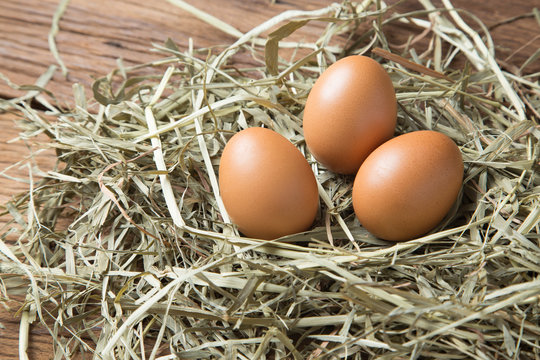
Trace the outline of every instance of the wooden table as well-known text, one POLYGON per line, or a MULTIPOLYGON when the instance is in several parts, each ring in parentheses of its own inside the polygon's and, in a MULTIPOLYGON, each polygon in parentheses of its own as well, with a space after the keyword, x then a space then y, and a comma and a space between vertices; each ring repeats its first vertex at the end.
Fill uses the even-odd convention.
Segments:
MULTIPOLYGON (((104 75, 116 66, 117 59, 122 58, 126 66, 160 58, 149 52, 152 43, 162 43, 169 37, 184 49, 188 47, 188 39, 192 37, 195 48, 231 43, 234 38, 219 31, 179 8, 166 1, 122 0, 71 0, 60 22, 60 30, 56 39, 60 55, 69 70, 67 79, 58 70, 47 88, 55 93, 60 100, 67 104, 72 103, 72 83, 81 82, 88 90, 93 78, 104 75)), ((17 84, 32 84, 55 61, 49 50, 47 38, 53 16, 60 0, 1 0, 0 5, 0 72, 17 84)), ((270 17, 288 9, 315 9, 331 4, 329 0, 187 0, 189 2, 245 32, 270 17)), ((498 58, 505 61, 506 67, 520 64, 540 47, 540 27, 530 16, 497 27, 491 32, 497 47, 498 58)), ((540 0, 518 0, 514 1, 498 0, 487 1, 453 0, 454 6, 468 10, 489 26, 519 15, 530 13, 534 7, 540 8, 540 0)), ((19 306, 21 297, 14 297, 15 301, 8 302, 9 309, 0 306, 0 358, 5 360, 18 358, 18 331, 19 319, 14 315, 19 306)), ((29 155, 28 144, 21 142, 7 143, 18 135, 12 114, 0 113, 0 171, 29 155)), ((36 325, 31 328, 28 356, 32 359, 48 359, 52 357, 52 347, 50 338, 42 326, 36 325)), ((27 190, 28 185, 0 176, 0 199, 2 203, 18 192, 27 190)), ((420 30, 411 27, 396 25, 389 29, 392 39, 399 43, 420 30)), ((10 98, 23 94, 0 81, 0 97, 10 98)), ((44 153, 34 159, 45 170, 54 160, 53 153, 44 153)), ((25 177, 29 171, 27 167, 16 167, 6 172, 10 177, 25 177)), ((398 6, 399 11, 415 9, 419 7, 416 1, 407 0, 398 6)), ((540 60, 528 67, 529 72, 540 71, 540 60)), ((306 27, 301 34, 307 38, 311 37, 310 28, 306 27)))

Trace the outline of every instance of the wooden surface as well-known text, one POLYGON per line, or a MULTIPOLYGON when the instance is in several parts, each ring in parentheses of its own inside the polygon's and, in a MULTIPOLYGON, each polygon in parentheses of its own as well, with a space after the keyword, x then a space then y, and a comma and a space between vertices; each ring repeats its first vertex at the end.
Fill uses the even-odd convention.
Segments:
MULTIPOLYGON (((67 79, 58 71, 47 88, 55 93, 62 102, 71 103, 72 83, 79 82, 88 88, 93 78, 104 75, 116 66, 117 59, 121 57, 127 66, 156 59, 160 56, 149 52, 152 43, 162 43, 169 37, 185 49, 191 36, 195 47, 213 46, 231 43, 235 38, 220 32, 166 1, 130 0, 71 0, 61 21, 57 41, 59 52, 69 71, 67 79)), ((0 0, 0 72, 17 84, 31 84, 54 62, 47 40, 52 18, 59 0, 0 0)), ((189 0, 188 2, 235 26, 238 30, 245 32, 270 17, 288 9, 315 9, 331 4, 326 0, 202 0, 189 0)), ((531 17, 497 27, 492 32, 497 48, 498 57, 509 67, 519 65, 540 47, 540 28, 531 17)), ((527 0, 509 1, 503 0, 485 1, 453 0, 454 6, 466 9, 490 26, 512 17, 528 13, 535 7, 540 8, 540 0, 527 0)), ((35 145, 20 142, 6 143, 17 136, 13 114, 0 114, 0 172, 12 164, 25 158, 29 153, 28 147, 35 145)), ((12 300, 4 306, 0 305, 0 360, 18 359, 18 318, 14 315, 20 304, 12 300)), ((30 359, 52 359, 52 345, 44 327, 38 324, 32 326, 28 353, 30 359)), ((18 192, 27 190, 28 185, 0 176, 0 201, 3 202, 18 192)), ((411 26, 398 25, 390 28, 390 40, 396 44, 402 43, 410 34, 418 34, 419 30, 411 26)), ((10 98, 23 94, 0 81, 0 97, 10 98)), ((43 153, 34 160, 44 169, 54 162, 53 153, 43 153)), ((12 177, 25 177, 28 173, 28 167, 14 167, 5 173, 12 177)), ((399 6, 398 10, 412 10, 420 7, 415 0, 407 0, 399 6)), ((306 27, 298 35, 309 39, 314 28, 306 27)), ((540 71, 540 60, 527 67, 527 72, 540 71)))

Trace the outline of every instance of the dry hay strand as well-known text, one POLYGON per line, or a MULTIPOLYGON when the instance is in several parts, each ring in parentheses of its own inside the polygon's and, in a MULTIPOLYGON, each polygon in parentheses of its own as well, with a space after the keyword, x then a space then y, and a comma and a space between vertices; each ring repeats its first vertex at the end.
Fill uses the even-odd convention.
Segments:
POLYGON ((288 11, 244 34, 178 0, 171 2, 238 38, 224 49, 191 49, 182 52, 172 41, 154 47, 163 60, 128 68, 122 67, 94 83, 92 98, 76 85, 73 109, 62 109, 41 90, 54 69, 24 97, 2 102, 2 109, 19 113, 22 139, 46 133, 58 156, 54 170, 31 169, 30 191, 15 198, 2 208, 13 218, 2 230, 0 245, 1 292, 7 296, 24 293, 27 301, 21 306, 21 343, 27 341, 28 323, 39 321, 49 329, 57 360, 85 353, 96 359, 185 359, 226 358, 363 359, 367 358, 508 359, 539 358, 539 314, 540 272, 538 155, 540 92, 538 74, 511 73, 498 65, 489 31, 481 24, 481 34, 471 28, 447 0, 440 9, 423 0, 425 10, 399 15, 379 1, 337 4, 315 11, 288 11), (397 134, 429 128, 450 136, 460 147, 465 163, 465 180, 458 202, 439 227, 425 236, 403 243, 390 243, 374 238, 356 221, 351 204, 352 177, 335 175, 317 164, 305 146, 300 122, 306 97, 317 76, 330 64, 346 54, 370 54, 380 60, 393 79, 399 104, 397 134), (285 136, 305 154, 319 182, 321 209, 312 230, 272 241, 241 237, 225 213, 215 178, 221 152, 228 139, 242 128, 265 126, 285 136), (408 42, 399 55, 387 45, 385 25, 399 21, 423 27, 430 46, 420 55, 408 42), (294 31, 314 21, 326 24, 318 40, 312 43, 291 40, 294 31), (465 62, 464 68, 452 69, 456 57, 465 62), (31 101, 42 103, 46 112, 31 108, 31 101), (233 59, 236 54, 247 60, 241 68, 233 59), (17 238, 14 244, 6 242, 7 237, 17 238))

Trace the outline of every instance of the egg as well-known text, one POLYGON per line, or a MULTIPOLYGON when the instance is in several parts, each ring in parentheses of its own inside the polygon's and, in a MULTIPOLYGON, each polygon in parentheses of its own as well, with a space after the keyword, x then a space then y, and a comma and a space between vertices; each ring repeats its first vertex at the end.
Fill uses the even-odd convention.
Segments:
POLYGON ((460 150, 452 139, 441 133, 433 131, 417 131, 393 138, 373 151, 364 162, 356 175, 353 186, 353 208, 362 225, 370 232, 380 238, 393 241, 404 241, 423 235, 438 225, 455 203, 461 188, 464 168, 460 150))
POLYGON ((250 237, 265 239, 273 239, 306 230, 312 225, 318 210, 318 189, 314 174, 304 156, 293 144, 280 134, 265 128, 249 128, 236 133, 227 143, 222 154, 219 167, 219 186, 222 199, 227 212, 232 220, 243 234, 250 237))
POLYGON ((344 174, 353 174, 357 172, 361 164, 373 150, 393 136, 396 125, 397 105, 393 84, 388 74, 378 62, 366 56, 353 55, 343 58, 333 64, 317 79, 308 96, 304 110, 303 127, 306 144, 317 161, 333 172, 344 174))

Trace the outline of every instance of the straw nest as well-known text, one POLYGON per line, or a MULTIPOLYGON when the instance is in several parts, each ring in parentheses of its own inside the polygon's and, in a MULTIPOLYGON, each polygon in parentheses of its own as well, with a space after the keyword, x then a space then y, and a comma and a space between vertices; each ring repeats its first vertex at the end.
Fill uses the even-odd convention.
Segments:
POLYGON ((34 168, 33 175, 42 177, 25 193, 3 206, 13 219, 2 230, 0 248, 1 291, 6 295, 24 293, 27 299, 20 309, 22 330, 36 320, 48 328, 58 359, 85 353, 96 359, 200 359, 211 358, 272 359, 365 358, 516 359, 540 357, 540 267, 538 154, 540 94, 538 74, 511 73, 498 65, 490 35, 483 24, 468 25, 447 0, 441 10, 423 0, 424 10, 402 15, 376 1, 336 4, 320 10, 286 12, 243 34, 199 11, 193 13, 239 39, 223 49, 192 49, 181 52, 172 41, 154 48, 163 55, 163 60, 130 68, 119 68, 95 82, 93 98, 87 98, 81 86, 75 88, 75 108, 62 109, 36 87, 30 96, 3 102, 1 107, 20 114, 21 138, 30 139, 44 132, 58 155, 55 169, 46 171, 34 168), (397 134, 428 128, 447 134, 460 146, 465 164, 465 180, 458 202, 441 225, 425 237, 398 244, 378 240, 365 231, 355 218, 351 204, 351 177, 335 175, 318 165, 306 148, 302 134, 302 110, 310 88, 323 70, 345 54, 374 55, 392 76, 399 104, 397 134), (311 231, 272 241, 241 237, 223 210, 216 179, 221 150, 229 138, 238 130, 256 126, 268 127, 285 136, 305 154, 320 185, 320 213, 311 231), (390 51, 383 26, 396 20, 424 27, 430 46, 420 55, 406 44, 399 55, 390 51), (292 41, 291 33, 314 20, 326 24, 314 43, 292 41), (236 53, 249 60, 241 67, 232 58, 236 53), (46 112, 31 108, 31 101, 42 103, 46 112), (452 67, 458 57, 464 67, 452 67), (6 236, 17 240, 9 245, 6 236))

